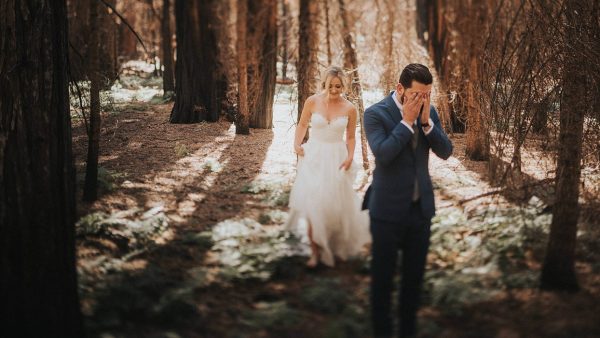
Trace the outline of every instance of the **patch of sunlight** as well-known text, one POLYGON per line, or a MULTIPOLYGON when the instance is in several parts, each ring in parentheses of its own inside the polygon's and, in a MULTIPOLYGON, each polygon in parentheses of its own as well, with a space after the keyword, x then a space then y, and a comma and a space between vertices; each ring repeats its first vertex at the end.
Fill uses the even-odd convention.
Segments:
POLYGON ((225 151, 233 140, 229 135, 227 138, 227 142, 223 141, 219 142, 210 142, 205 144, 192 154, 188 152, 188 156, 177 161, 177 165, 183 165, 178 168, 183 170, 175 170, 174 172, 188 176, 191 172, 182 169, 192 169, 192 171, 198 175, 202 174, 207 167, 210 169, 222 166, 219 162, 219 160, 222 155, 223 151, 225 151), (182 167, 184 165, 190 166, 188 168, 182 167))
POLYGON ((214 162, 210 162, 206 163, 203 167, 205 170, 208 169, 209 174, 205 175, 203 182, 200 185, 203 189, 208 190, 213 186, 220 173, 225 166, 229 163, 228 159, 220 163, 216 161, 214 162))
POLYGON ((76 225, 76 231, 78 236, 96 235, 109 234, 115 236, 120 236, 128 238, 132 245, 143 245, 146 241, 151 241, 155 234, 163 232, 168 226, 168 218, 164 215, 163 206, 158 206, 142 213, 142 209, 136 208, 131 209, 108 214, 102 212, 92 213, 81 218, 76 225))
POLYGON ((296 156, 293 151, 294 135, 295 130, 294 121, 296 114, 292 116, 289 105, 277 104, 274 107, 273 118, 274 122, 273 135, 273 139, 267 151, 266 155, 259 172, 257 179, 267 179, 274 176, 285 177, 289 179, 295 174, 295 168, 296 156))
POLYGON ((143 144, 144 143, 140 142, 132 141, 134 142, 129 142, 126 147, 132 150, 136 150, 141 149, 141 148, 143 144))
POLYGON ((145 269, 148 265, 148 261, 145 259, 132 259, 134 260, 123 262, 122 267, 125 270, 132 271, 145 269))
POLYGON ((286 221, 289 216, 287 212, 276 209, 272 210, 270 210, 264 213, 260 213, 258 221, 262 224, 282 224, 286 221))
POLYGON ((211 158, 207 158, 202 168, 210 172, 219 172, 222 170, 223 166, 222 164, 218 162, 218 160, 211 158))
POLYGON ((202 193, 188 193, 188 196, 187 194, 188 199, 195 202, 199 202, 203 201, 206 197, 206 194, 202 193))
POLYGON ((125 180, 121 185, 122 188, 133 189, 150 189, 151 185, 147 183, 135 182, 135 183, 128 180, 125 180))
POLYGON ((262 176, 259 178, 242 187, 241 192, 258 195, 264 195, 263 201, 269 205, 275 207, 284 207, 288 205, 291 186, 289 179, 284 177, 271 175, 272 176, 262 176))
POLYGON ((154 65, 143 60, 130 60, 126 62, 120 67, 129 69, 133 71, 144 72, 149 74, 154 72, 155 67, 154 65))
POLYGON ((262 229, 261 225, 253 220, 249 219, 245 219, 241 220, 227 220, 219 223, 212 228, 212 236, 213 240, 217 242, 230 238, 238 238, 242 237, 247 238, 260 235, 262 229))
POLYGON ((102 155, 104 156, 99 156, 99 162, 105 162, 118 159, 119 157, 119 155, 102 155))
POLYGON ((196 209, 196 202, 190 199, 189 200, 185 200, 178 203, 178 207, 177 210, 178 214, 185 217, 187 216, 191 216, 194 212, 196 209))
POLYGON ((179 183, 177 180, 170 178, 162 176, 161 176, 154 178, 154 182, 163 185, 174 186, 179 183))
MULTIPOLYGON (((468 213, 459 207, 451 206, 438 210, 438 214, 432 219, 430 252, 427 259, 431 267, 426 275, 428 299, 431 304, 453 314, 461 314, 465 306, 494 298, 500 291, 491 291, 515 288, 534 288, 537 284, 539 272, 527 270, 524 266, 534 253, 544 252, 545 245, 551 220, 551 214, 544 213, 545 205, 538 197, 533 197, 527 204, 520 206, 508 204, 495 208, 488 208, 487 205, 473 208, 468 213)), ((459 189, 453 187, 441 189, 459 189)))
POLYGON ((137 89, 129 89, 125 88, 121 83, 117 81, 112 86, 110 91, 110 95, 115 103, 121 103, 130 102, 134 101, 147 102, 151 101, 154 96, 162 94, 162 89, 150 87, 141 86, 137 89))
POLYGON ((126 245, 128 253, 118 258, 113 258, 105 255, 101 255, 92 259, 79 259, 79 275, 86 275, 103 274, 114 271, 143 269, 147 264, 146 260, 133 259, 141 253, 151 247, 164 244, 173 239, 173 234, 169 227, 169 218, 165 215, 163 206, 158 206, 145 211, 139 208, 134 208, 109 214, 102 212, 91 213, 81 218, 76 224, 76 235, 82 241, 94 238, 98 238, 126 245))
POLYGON ((264 226, 248 217, 243 219, 228 219, 217 224, 209 231, 213 245, 210 251, 208 263, 218 268, 217 280, 228 281, 239 279, 250 279, 267 280, 276 275, 294 273, 295 265, 290 265, 290 259, 306 255, 305 248, 299 240, 280 226, 264 226))
MULTIPOLYGON (((153 177, 149 177, 152 183, 133 183, 129 181, 124 182, 123 186, 127 188, 142 188, 150 192, 165 193, 172 195, 172 192, 177 191, 181 186, 192 182, 204 190, 208 190, 213 187, 219 175, 227 164, 228 160, 220 162, 221 156, 233 140, 236 134, 231 134, 226 136, 222 142, 211 142, 204 144, 197 150, 191 153, 186 146, 179 155, 184 156, 176 162, 175 166, 171 170, 163 172, 153 177), (197 185, 200 176, 202 182, 197 185)), ((172 200, 171 203, 164 201, 164 197, 158 196, 150 196, 149 200, 159 198, 168 205, 176 205, 176 213, 169 213, 169 216, 172 221, 179 223, 186 223, 186 217, 193 215, 197 208, 197 203, 202 201, 207 196, 203 193, 189 193, 184 200, 172 200)))

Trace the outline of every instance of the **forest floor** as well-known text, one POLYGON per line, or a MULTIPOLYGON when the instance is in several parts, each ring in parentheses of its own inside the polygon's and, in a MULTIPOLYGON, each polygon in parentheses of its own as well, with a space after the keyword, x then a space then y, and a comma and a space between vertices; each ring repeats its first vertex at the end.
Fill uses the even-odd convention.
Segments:
MULTIPOLYGON (((294 178, 296 157, 292 152, 295 105, 291 88, 277 87, 273 130, 252 130, 250 136, 235 135, 233 124, 226 122, 175 125, 168 122, 171 105, 158 99, 113 102, 103 115, 100 164, 101 196, 94 204, 79 203, 77 233, 80 294, 88 335, 100 337, 370 337, 368 247, 362 256, 332 268, 320 267, 312 271, 304 267, 308 252, 305 241, 288 233, 281 227, 286 217, 289 191, 294 178)), ((577 293, 555 293, 538 291, 537 286, 551 218, 545 197, 531 192, 519 201, 504 193, 466 200, 492 190, 485 164, 464 159, 464 136, 451 134, 455 155, 445 162, 432 155, 430 165, 436 195, 437 215, 433 220, 431 242, 422 307, 419 313, 420 337, 600 337, 600 229, 593 210, 583 209, 578 236, 577 271, 582 290, 577 293)), ((87 137, 81 120, 75 120, 73 133, 77 172, 84 173, 87 137)), ((369 175, 362 171, 356 181, 357 192, 362 195, 369 175)), ((359 146, 355 159, 361 161, 359 146)))

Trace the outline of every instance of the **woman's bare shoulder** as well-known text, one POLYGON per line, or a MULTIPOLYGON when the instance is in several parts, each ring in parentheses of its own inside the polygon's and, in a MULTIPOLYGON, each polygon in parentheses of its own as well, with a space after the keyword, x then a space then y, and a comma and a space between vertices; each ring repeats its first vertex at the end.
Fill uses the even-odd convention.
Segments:
POLYGON ((355 105, 350 101, 348 99, 344 98, 345 102, 344 103, 344 107, 348 114, 348 115, 352 114, 356 114, 357 110, 355 105))
POLYGON ((305 101, 305 105, 312 106, 319 103, 321 100, 321 94, 317 94, 319 93, 309 96, 305 101))

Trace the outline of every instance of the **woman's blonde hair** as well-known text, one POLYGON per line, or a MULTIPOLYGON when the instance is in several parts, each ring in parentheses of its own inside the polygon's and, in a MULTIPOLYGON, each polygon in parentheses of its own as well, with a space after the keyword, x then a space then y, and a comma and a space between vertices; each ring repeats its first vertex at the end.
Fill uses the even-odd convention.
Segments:
POLYGON ((346 75, 342 68, 336 66, 332 66, 327 69, 323 75, 324 80, 322 83, 322 89, 326 91, 329 87, 332 78, 337 77, 341 82, 344 89, 346 88, 346 75))

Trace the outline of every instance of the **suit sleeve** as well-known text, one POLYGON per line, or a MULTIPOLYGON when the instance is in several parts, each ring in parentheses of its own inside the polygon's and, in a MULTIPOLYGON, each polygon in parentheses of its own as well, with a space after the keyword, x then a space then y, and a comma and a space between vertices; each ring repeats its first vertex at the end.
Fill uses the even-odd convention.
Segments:
POLYGON ((447 159, 452 155, 453 147, 451 142, 446 134, 442 129, 438 114, 436 109, 431 105, 430 118, 434 122, 434 126, 426 136, 432 150, 439 158, 443 159, 447 159))
POLYGON ((412 135, 412 131, 408 127, 401 123, 399 123, 387 134, 380 116, 377 111, 369 107, 364 114, 364 122, 367 139, 370 147, 376 159, 383 164, 389 164, 405 147, 409 146, 412 135))

